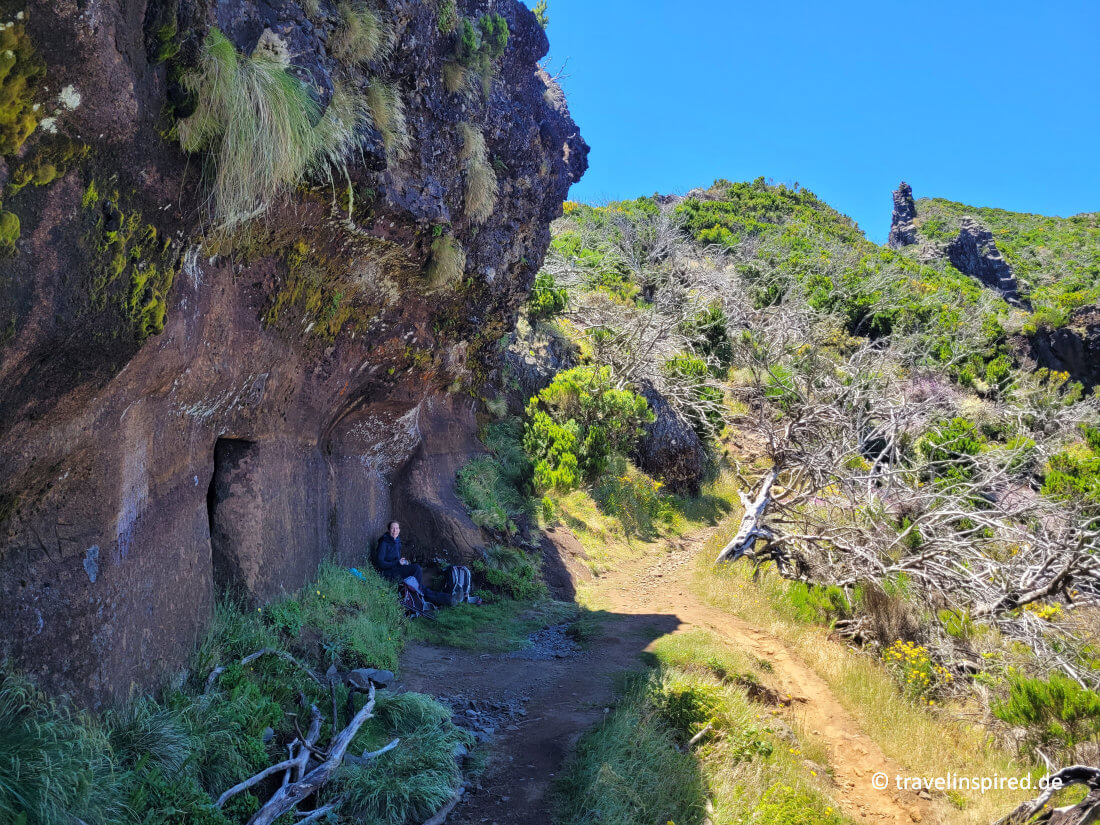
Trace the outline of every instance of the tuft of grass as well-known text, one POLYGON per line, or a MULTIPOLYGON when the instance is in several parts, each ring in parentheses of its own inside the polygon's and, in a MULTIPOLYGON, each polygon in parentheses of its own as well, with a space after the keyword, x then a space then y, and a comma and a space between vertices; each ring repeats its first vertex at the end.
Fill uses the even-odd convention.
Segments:
POLYGON ((681 825, 700 825, 705 815, 707 790, 705 779, 693 755, 680 751, 674 731, 649 704, 646 681, 629 685, 622 699, 599 726, 580 740, 575 755, 558 787, 559 822, 563 825, 580 825, 598 821, 607 825, 634 825, 639 822, 656 823, 675 822, 681 825))
POLYGON ((412 142, 408 133, 403 101, 395 85, 375 80, 367 87, 366 94, 367 106, 374 124, 381 135, 387 158, 391 162, 397 161, 407 153, 412 142))
POLYGON ((195 113, 176 124, 181 146, 187 152, 209 151, 213 166, 210 197, 214 219, 224 229, 234 228, 263 213, 284 190, 297 184, 309 173, 331 177, 332 170, 344 168, 355 143, 355 133, 364 111, 358 99, 346 92, 324 118, 318 110, 318 105, 303 82, 293 75, 280 49, 259 47, 251 56, 240 55, 221 31, 212 28, 204 43, 196 69, 183 75, 181 84, 196 98, 195 113))
POLYGON ((110 758, 111 749, 104 731, 88 719, 73 714, 38 691, 27 680, 0 668, 0 822, 31 822, 46 825, 67 825, 80 819, 92 822, 108 822, 125 816, 122 775, 110 758))
POLYGON ((431 816, 450 799, 462 776, 453 752, 458 744, 470 745, 473 741, 468 733, 450 723, 451 710, 426 695, 407 693, 379 701, 375 719, 371 720, 377 744, 398 737, 401 741, 399 746, 361 766, 343 765, 334 781, 335 793, 343 798, 341 813, 355 820, 388 825, 401 825, 412 820, 421 821, 431 816))
POLYGON ((456 61, 449 60, 443 63, 443 77, 444 87, 448 93, 469 93, 471 86, 469 72, 462 64, 456 61))
POLYGON ((489 161, 484 135, 474 126, 468 123, 463 123, 458 126, 462 145, 460 159, 465 165, 466 178, 464 203, 466 215, 475 223, 484 223, 492 214, 498 194, 499 186, 496 173, 489 161))
POLYGON ((457 284, 465 274, 466 258, 465 250, 453 234, 447 232, 434 239, 430 249, 430 255, 426 271, 426 277, 430 289, 437 290, 457 284))
POLYGON ((485 560, 475 560, 472 566, 475 573, 479 574, 486 584, 509 598, 520 600, 537 600, 546 597, 546 587, 541 578, 541 564, 538 558, 516 548, 493 545, 487 550, 485 560))
POLYGON ((379 14, 364 2, 344 2, 338 8, 340 27, 334 35, 331 42, 332 51, 336 59, 348 64, 364 63, 384 56, 392 45, 392 31, 379 14))
POLYGON ((606 823, 667 822, 724 825, 748 822, 778 825, 792 822, 837 825, 848 822, 838 812, 827 780, 810 767, 824 760, 822 749, 804 734, 764 715, 762 708, 752 703, 743 687, 733 681, 735 674, 756 677, 745 654, 728 647, 711 631, 697 631, 663 637, 653 647, 657 670, 628 679, 621 699, 602 724, 583 738, 557 790, 562 825, 595 821, 606 823), (706 729, 703 739, 689 747, 690 738, 706 729), (713 662, 717 671, 702 665, 713 662))

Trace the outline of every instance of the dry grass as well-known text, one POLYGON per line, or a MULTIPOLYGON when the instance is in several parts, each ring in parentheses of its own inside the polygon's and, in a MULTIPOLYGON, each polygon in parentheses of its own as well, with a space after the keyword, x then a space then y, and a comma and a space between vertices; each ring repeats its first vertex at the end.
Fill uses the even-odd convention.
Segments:
POLYGON ((375 126, 381 134, 388 161, 393 162, 399 160, 408 152, 411 142, 408 132, 403 101, 394 85, 379 81, 373 81, 366 90, 366 102, 375 126))
POLYGON ((451 286, 461 280, 465 273, 466 257, 465 251, 456 238, 450 233, 445 233, 433 241, 426 275, 430 289, 435 290, 451 286))
POLYGON ((483 134, 475 127, 467 122, 459 125, 459 131, 462 143, 460 158, 465 165, 466 176, 464 205, 466 215, 476 223, 483 223, 492 215, 499 189, 497 177, 488 157, 488 152, 483 134))
POLYGON ((331 41, 332 52, 336 59, 347 64, 363 63, 385 56, 392 47, 393 37, 392 29, 379 15, 364 2, 344 2, 338 8, 341 24, 331 41))
POLYGON ((198 105, 194 113, 177 124, 181 147, 188 152, 208 151, 212 162, 210 201, 214 220, 223 229, 232 229, 263 213, 282 191, 299 183, 308 173, 331 178, 335 170, 343 170, 357 142, 357 132, 366 114, 365 99, 339 87, 325 115, 319 116, 318 105, 302 82, 290 73, 276 37, 269 38, 250 56, 242 56, 219 30, 213 28, 207 37, 196 69, 183 77, 183 85, 195 95, 198 105))
POLYGON ((465 67, 456 61, 446 61, 443 65, 443 80, 446 91, 453 94, 458 93, 468 93, 470 90, 469 75, 465 67))
MULTIPOLYGON (((935 710, 919 707, 904 697, 896 683, 877 660, 830 639, 824 627, 796 623, 784 610, 786 583, 769 573, 754 583, 748 564, 714 568, 713 559, 728 537, 724 532, 715 535, 700 553, 694 585, 704 601, 746 619, 780 637, 809 666, 823 677, 841 702, 885 753, 915 775, 943 776, 950 772, 965 776, 1023 776, 1032 771, 1036 782, 1041 773, 997 746, 986 730, 963 717, 963 707, 947 705, 935 710)), ((942 821, 962 824, 992 822, 1009 811, 1028 793, 1007 791, 985 793, 963 791, 948 800, 937 799, 942 821)))

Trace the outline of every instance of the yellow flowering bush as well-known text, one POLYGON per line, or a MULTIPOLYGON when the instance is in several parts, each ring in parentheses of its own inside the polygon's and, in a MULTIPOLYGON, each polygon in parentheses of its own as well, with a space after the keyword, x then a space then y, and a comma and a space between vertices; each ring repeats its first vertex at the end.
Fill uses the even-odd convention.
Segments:
POLYGON ((909 641, 897 640, 883 652, 883 658, 887 666, 902 686, 907 696, 920 702, 930 705, 934 704, 934 696, 945 686, 953 681, 953 677, 947 669, 932 661, 928 651, 924 646, 909 641))

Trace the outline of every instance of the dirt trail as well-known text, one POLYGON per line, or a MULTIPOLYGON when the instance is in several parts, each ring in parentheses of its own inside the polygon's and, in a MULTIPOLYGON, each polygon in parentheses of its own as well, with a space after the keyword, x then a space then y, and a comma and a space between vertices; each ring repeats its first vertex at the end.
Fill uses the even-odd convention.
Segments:
POLYGON ((796 715, 804 728, 825 743, 836 787, 834 793, 845 813, 857 823, 906 823, 931 821, 928 802, 910 793, 873 789, 870 777, 881 770, 891 778, 902 771, 860 728, 854 717, 843 708, 826 683, 777 638, 750 623, 701 603, 690 587, 694 556, 705 535, 677 543, 668 554, 638 560, 596 581, 597 593, 612 615, 585 652, 567 658, 525 659, 506 654, 475 654, 426 646, 412 647, 402 661, 403 686, 451 699, 458 713, 467 713, 473 729, 488 728, 494 755, 477 788, 467 795, 448 822, 506 825, 550 821, 550 789, 563 760, 582 733, 601 718, 613 696, 613 675, 642 665, 642 655, 655 639, 668 634, 704 627, 773 665, 772 682, 781 691, 806 701, 793 703, 784 713, 796 715))

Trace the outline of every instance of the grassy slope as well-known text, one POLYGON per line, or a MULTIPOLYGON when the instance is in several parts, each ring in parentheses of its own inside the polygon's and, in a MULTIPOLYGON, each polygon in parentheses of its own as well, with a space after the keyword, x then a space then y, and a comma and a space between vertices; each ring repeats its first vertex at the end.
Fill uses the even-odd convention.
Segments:
POLYGON ((1064 324, 1066 314, 1076 307, 1100 302, 1100 212, 1086 213, 1064 218, 1014 212, 995 208, 977 207, 941 199, 918 199, 916 225, 923 236, 941 242, 951 241, 957 234, 961 218, 965 215, 973 216, 992 232, 999 248, 1019 279, 1029 289, 1036 312, 1035 323, 1064 324))

